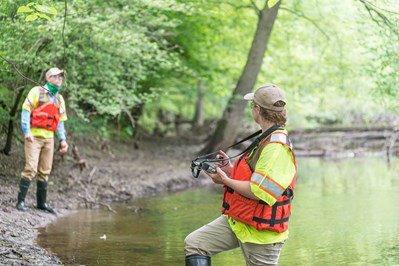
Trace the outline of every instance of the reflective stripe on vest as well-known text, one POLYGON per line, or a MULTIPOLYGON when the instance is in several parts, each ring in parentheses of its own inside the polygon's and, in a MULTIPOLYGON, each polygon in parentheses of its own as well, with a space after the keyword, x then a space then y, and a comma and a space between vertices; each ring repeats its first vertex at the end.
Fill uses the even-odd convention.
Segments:
MULTIPOLYGON (((51 101, 51 100, 47 94, 46 99, 45 98, 45 89, 41 86, 39 86, 39 98, 38 107, 42 105, 47 102, 51 101)), ((61 100, 58 95, 54 95, 54 97, 55 103, 58 109, 60 108, 61 104, 61 100)))
POLYGON ((259 185, 276 199, 281 195, 284 193, 285 189, 283 188, 278 184, 274 181, 268 177, 261 174, 255 172, 251 177, 251 181, 255 182, 259 185))

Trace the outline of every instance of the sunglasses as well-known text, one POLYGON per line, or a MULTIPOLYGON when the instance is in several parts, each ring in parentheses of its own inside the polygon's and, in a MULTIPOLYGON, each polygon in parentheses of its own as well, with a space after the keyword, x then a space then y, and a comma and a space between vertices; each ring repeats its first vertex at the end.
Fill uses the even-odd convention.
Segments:
POLYGON ((51 77, 59 79, 63 79, 65 77, 63 75, 59 74, 57 75, 52 75, 51 77))

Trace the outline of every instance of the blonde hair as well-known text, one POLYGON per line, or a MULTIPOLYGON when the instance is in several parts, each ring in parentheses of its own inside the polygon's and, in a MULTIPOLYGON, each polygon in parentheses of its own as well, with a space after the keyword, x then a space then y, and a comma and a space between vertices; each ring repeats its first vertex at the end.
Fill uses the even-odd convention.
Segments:
MULTIPOLYGON (((271 122, 281 127, 285 127, 286 122, 288 117, 288 113, 286 109, 284 109, 281 111, 273 111, 259 106, 260 110, 260 114, 263 119, 271 122)), ((274 104, 277 106, 278 106, 279 102, 278 102, 274 104)), ((283 106, 286 104, 284 102, 280 102, 284 105, 281 106, 283 106)))

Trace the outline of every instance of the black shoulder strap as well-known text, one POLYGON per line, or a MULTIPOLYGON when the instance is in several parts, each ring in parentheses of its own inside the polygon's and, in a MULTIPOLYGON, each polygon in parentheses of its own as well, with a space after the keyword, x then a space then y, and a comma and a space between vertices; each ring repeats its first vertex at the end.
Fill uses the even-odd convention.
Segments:
POLYGON ((245 137, 245 138, 241 140, 226 148, 225 149, 225 150, 229 149, 246 141, 253 138, 253 137, 257 136, 262 133, 262 130, 260 130, 256 132, 247 137, 245 137))
POLYGON ((254 148, 266 137, 272 133, 277 130, 281 130, 282 128, 276 125, 274 125, 268 129, 253 141, 241 154, 241 156, 239 159, 239 163, 243 157, 254 148))
MULTIPOLYGON (((240 159, 249 151, 259 144, 259 142, 274 131, 281 128, 276 125, 274 126, 273 126, 267 130, 252 142, 248 147, 238 154, 230 157, 229 158, 219 159, 206 159, 207 162, 216 162, 224 160, 229 159, 235 158, 241 156, 240 159)), ((258 131, 243 139, 224 149, 228 149, 233 147, 250 139, 258 135, 263 131, 261 130, 258 131)), ((207 158, 212 155, 216 154, 220 151, 216 151, 196 157, 193 161, 198 161, 196 160, 207 158)))
MULTIPOLYGON (((237 142, 226 148, 223 149, 226 150, 244 142, 258 135, 263 131, 260 130, 256 132, 247 137, 237 142)), ((202 159, 207 158, 212 155, 219 153, 219 150, 202 155, 198 156, 192 161, 195 161, 199 159, 202 159)), ((209 161, 220 161, 220 159, 215 159, 217 160, 206 160, 209 161)), ((241 153, 235 156, 229 158, 232 158, 236 157, 240 155, 241 155, 241 153)))

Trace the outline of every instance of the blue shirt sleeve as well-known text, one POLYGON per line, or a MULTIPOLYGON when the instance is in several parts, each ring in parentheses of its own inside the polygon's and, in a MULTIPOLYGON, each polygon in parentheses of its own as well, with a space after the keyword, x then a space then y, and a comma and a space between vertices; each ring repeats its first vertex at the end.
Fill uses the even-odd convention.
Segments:
POLYGON ((22 130, 24 134, 25 135, 31 132, 30 129, 30 119, 31 113, 27 110, 22 110, 21 115, 21 124, 22 130))
POLYGON ((66 140, 66 136, 65 132, 64 121, 59 121, 58 127, 57 128, 56 133, 58 137, 61 141, 64 140, 66 140))

